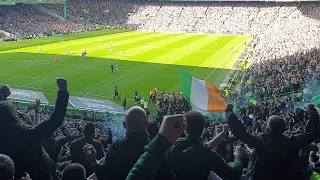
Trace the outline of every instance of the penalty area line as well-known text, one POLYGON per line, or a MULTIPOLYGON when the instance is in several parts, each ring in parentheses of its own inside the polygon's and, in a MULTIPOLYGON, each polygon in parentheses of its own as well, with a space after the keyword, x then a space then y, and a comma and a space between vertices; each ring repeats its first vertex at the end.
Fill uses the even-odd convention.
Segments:
POLYGON ((228 59, 231 54, 234 54, 232 53, 236 51, 234 50, 238 50, 236 49, 242 44, 245 39, 246 41, 246 38, 244 38, 235 48, 235 49, 234 49, 220 62, 217 67, 216 66, 213 70, 205 79, 206 81, 219 67, 223 64, 221 63, 225 63, 223 62, 228 59))
POLYGON ((116 79, 114 79, 114 80, 107 83, 101 86, 86 93, 83 95, 88 95, 95 91, 96 91, 110 84, 115 82, 128 76, 134 73, 135 72, 131 72, 127 74, 116 79))
POLYGON ((1 73, 0 74, 1 75, 7 76, 18 77, 29 78, 44 79, 43 77, 31 76, 19 75, 15 74, 1 73))
POLYGON ((22 87, 26 87, 40 82, 47 80, 47 78, 43 78, 39 80, 28 84, 22 86, 22 87))

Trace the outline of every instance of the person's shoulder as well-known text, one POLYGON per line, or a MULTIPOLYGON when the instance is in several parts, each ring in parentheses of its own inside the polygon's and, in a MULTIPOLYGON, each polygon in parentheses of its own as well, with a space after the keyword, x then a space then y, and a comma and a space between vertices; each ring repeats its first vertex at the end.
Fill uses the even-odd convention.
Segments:
POLYGON ((126 138, 123 138, 119 139, 113 142, 113 143, 109 145, 108 149, 113 150, 118 150, 121 146, 122 148, 124 144, 127 144, 127 142, 126 138))
POLYGON ((32 131, 33 126, 22 123, 14 123, 16 124, 12 124, 10 128, 9 127, 8 130, 10 129, 11 132, 16 131, 14 132, 28 133, 31 129, 32 131))
POLYGON ((78 139, 73 140, 70 145, 70 146, 74 146, 78 144, 83 142, 82 138, 78 138, 78 139))
POLYGON ((185 137, 181 137, 177 139, 176 142, 183 142, 188 141, 185 137))
POLYGON ((99 141, 93 140, 92 143, 93 146, 97 145, 101 145, 100 144, 102 145, 103 144, 99 141))
POLYGON ((111 144, 110 145, 110 146, 114 146, 124 142, 126 141, 126 138, 121 138, 115 141, 111 144))
POLYGON ((0 128, 1 133, 2 135, 2 133, 7 135, 8 136, 12 136, 12 138, 15 137, 19 137, 19 139, 25 138, 30 136, 28 136, 28 135, 32 127, 28 125, 21 123, 16 123, 14 124, 10 125, 12 126, 0 128))

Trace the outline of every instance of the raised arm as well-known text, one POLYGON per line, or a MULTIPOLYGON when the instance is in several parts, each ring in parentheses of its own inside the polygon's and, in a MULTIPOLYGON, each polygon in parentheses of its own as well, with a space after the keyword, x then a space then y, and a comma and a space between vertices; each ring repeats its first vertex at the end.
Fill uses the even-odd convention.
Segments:
POLYGON ((97 145, 97 150, 96 148, 97 154, 97 159, 99 160, 105 157, 105 155, 103 147, 101 143, 99 142, 97 145))
POLYGON ((176 115, 172 116, 167 116, 162 123, 159 133, 145 148, 145 153, 140 157, 127 176, 126 180, 152 180, 158 169, 159 164, 162 162, 163 158, 162 158, 167 149, 180 137, 182 133, 187 127, 186 123, 182 121, 183 119, 182 115, 176 115))
POLYGON ((293 143, 289 143, 293 146, 293 148, 299 149, 304 147, 316 140, 318 137, 319 139, 319 134, 318 134, 320 130, 319 119, 319 115, 315 110, 313 111, 309 111, 307 116, 308 120, 308 123, 306 128, 306 132, 301 134, 296 135, 291 137, 290 139, 292 142, 293 143))
POLYGON ((0 101, 6 100, 7 98, 11 93, 9 87, 5 85, 1 85, 0 88, 0 101))
POLYGON ((233 165, 231 166, 224 161, 215 151, 209 151, 209 154, 207 155, 208 161, 211 167, 211 170, 221 177, 232 180, 239 180, 242 174, 243 164, 241 161, 241 156, 245 155, 244 154, 242 147, 238 146, 235 152, 235 157, 233 165))
POLYGON ((227 110, 226 115, 226 116, 228 119, 228 124, 234 136, 238 138, 246 144, 247 144, 252 147, 258 148, 263 146, 262 142, 256 137, 246 132, 246 130, 243 124, 236 116, 232 111, 233 110, 227 110))
POLYGON ((40 112, 39 114, 40 108, 40 103, 41 103, 39 99, 37 99, 36 102, 34 109, 35 111, 34 118, 32 124, 32 125, 36 125, 40 123, 40 112))
POLYGON ((55 109, 53 113, 48 120, 44 121, 33 127, 29 129, 28 134, 31 138, 39 140, 37 141, 42 141, 42 140, 51 136, 53 132, 57 130, 62 124, 64 120, 66 113, 68 102, 69 97, 69 93, 67 90, 67 82, 65 79, 61 78, 57 78, 57 84, 59 89, 55 106, 55 109))
POLYGON ((140 157, 129 173, 126 179, 127 180, 142 180, 140 179, 148 180, 152 180, 158 169, 160 164, 164 158, 163 157, 165 153, 170 147, 171 145, 168 140, 161 135, 159 133, 145 148, 145 152, 140 157))
POLYGON ((66 137, 60 138, 61 139, 56 139, 54 147, 58 149, 61 149, 62 147, 63 146, 67 143, 73 138, 69 136, 66 137))
POLYGON ((216 150, 218 145, 222 142, 224 138, 227 134, 229 132, 229 128, 226 124, 225 126, 224 124, 223 131, 213 138, 213 139, 206 143, 209 146, 214 150, 216 150))

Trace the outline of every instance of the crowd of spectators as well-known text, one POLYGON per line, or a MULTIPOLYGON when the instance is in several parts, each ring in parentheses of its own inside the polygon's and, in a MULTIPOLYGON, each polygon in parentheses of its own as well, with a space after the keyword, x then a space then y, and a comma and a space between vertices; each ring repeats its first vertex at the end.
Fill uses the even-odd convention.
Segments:
POLYGON ((56 34, 66 34, 74 32, 80 32, 94 30, 99 27, 95 24, 91 24, 79 21, 80 22, 72 21, 64 21, 40 12, 36 9, 32 8, 32 6, 28 5, 18 5, 11 7, 4 6, 0 6, 0 29, 4 30, 10 33, 18 36, 25 35, 34 35, 39 36, 37 35, 50 36, 56 34))
POLYGON ((185 113, 186 125, 183 121, 183 116, 178 114, 164 117, 160 129, 157 122, 149 123, 146 112, 143 108, 136 106, 127 110, 123 124, 123 136, 114 138, 114 129, 106 127, 107 122, 87 121, 71 118, 78 116, 72 113, 67 114, 67 102, 68 98, 67 83, 64 79, 58 78, 57 83, 59 88, 57 101, 55 107, 44 107, 40 110, 40 102, 32 103, 22 109, 16 102, 10 103, 5 98, 11 93, 7 86, 0 86, 0 98, 1 137, 0 154, 0 177, 5 180, 22 178, 27 179, 85 179, 186 179, 215 179, 219 178, 236 179, 262 179, 268 177, 275 179, 304 179, 317 172, 318 146, 315 142, 318 138, 319 124, 319 115, 314 106, 310 104, 303 108, 296 106, 303 99, 299 98, 290 101, 286 100, 277 100, 260 103, 256 105, 251 104, 239 107, 227 106, 225 115, 228 125, 224 125, 219 121, 206 118, 198 112, 185 110, 180 113, 185 113), (181 135, 184 129, 186 135, 181 135), (240 145, 234 148, 240 141, 240 145), (294 169, 294 173, 289 173, 294 169))
MULTIPOLYGON (((310 73, 312 73, 318 61, 318 54, 320 30, 319 16, 320 6, 316 3, 281 3, 277 4, 271 3, 236 3, 232 2, 218 3, 150 3, 119 1, 69 1, 67 6, 70 19, 63 21, 40 12, 29 5, 21 5, 10 7, 0 7, 0 28, 16 35, 31 34, 33 38, 39 34, 43 35, 64 34, 98 29, 102 27, 109 28, 131 28, 148 31, 190 32, 225 33, 241 34, 246 33, 254 35, 254 47, 249 58, 249 64, 245 73, 244 84, 249 80, 252 84, 244 87, 240 94, 248 93, 247 89, 254 89, 257 93, 256 98, 262 99, 271 95, 286 93, 293 90, 290 84, 295 84, 293 91, 306 82, 310 73), (288 66, 298 68, 299 72, 288 70, 288 66)), ((62 5, 46 5, 46 7, 62 14, 62 5)))
POLYGON ((307 83, 309 83, 318 72, 317 68, 317 64, 319 64, 319 60, 320 54, 319 49, 314 48, 309 50, 303 51, 299 51, 293 54, 288 54, 283 57, 279 57, 275 56, 272 58, 266 58, 260 61, 253 62, 249 68, 238 73, 236 79, 234 83, 239 83, 238 89, 234 91, 231 95, 232 98, 236 98, 238 100, 247 96, 253 99, 261 100, 273 98, 275 96, 282 96, 287 95, 294 92, 299 94, 303 89, 307 83))
MULTIPOLYGON (((301 97, 278 100, 276 96, 295 91, 301 91, 304 85, 314 77, 320 56, 319 47, 319 5, 315 3, 298 4, 226 3, 192 3, 188 4, 174 3, 138 3, 118 1, 80 1, 68 1, 69 20, 62 21, 41 13, 29 6, 0 7, 0 29, 19 35, 31 34, 61 33, 93 29, 100 25, 125 28, 130 27, 147 31, 197 31, 213 33, 255 33, 254 46, 250 49, 248 63, 239 73, 235 81, 240 84, 227 98, 232 99, 236 106, 228 104, 224 116, 214 115, 206 118, 198 112, 190 111, 188 105, 181 93, 174 92, 169 94, 152 89, 149 99, 142 99, 136 91, 134 98, 137 106, 129 109, 121 120, 122 125, 114 125, 119 121, 107 113, 100 113, 92 111, 84 111, 81 116, 74 110, 67 112, 68 93, 66 80, 57 78, 58 95, 55 107, 47 106, 40 108, 40 102, 33 103, 26 107, 22 107, 15 102, 10 103, 5 100, 11 93, 7 86, 0 86, 0 180, 22 179, 45 180, 124 179, 233 179, 237 180, 241 178, 258 180, 267 179, 307 179, 319 175, 319 115, 314 105, 305 103, 301 97), (149 123, 147 103, 157 103, 157 109, 154 117, 156 121, 149 123), (272 100, 238 104, 249 93, 253 99, 262 100, 272 95, 272 100)), ((61 12, 60 5, 45 5, 57 12, 61 12)))
MULTIPOLYGON (((117 1, 112 0, 108 1, 95 0, 90 2, 81 0, 79 1, 68 1, 67 8, 69 19, 65 22, 70 23, 70 27, 64 27, 66 26, 62 21, 40 12, 28 5, 0 8, 0 20, 5 23, 4 30, 12 26, 10 31, 17 34, 22 32, 16 32, 14 27, 19 25, 20 22, 38 22, 49 23, 48 21, 55 21, 58 27, 57 31, 53 26, 46 29, 61 32, 60 28, 65 28, 65 31, 73 31, 87 29, 93 24, 106 26, 116 28, 129 28, 150 31, 197 31, 220 34, 221 33, 241 33, 257 34, 261 35, 261 39, 273 43, 263 43, 263 45, 271 46, 283 41, 288 40, 288 36, 294 36, 306 32, 311 35, 315 34, 318 30, 319 6, 315 3, 306 3, 302 4, 292 3, 288 4, 284 3, 249 3, 238 2, 210 3, 158 3, 154 2, 150 3, 139 2, 117 1), (286 31, 280 37, 277 31, 286 31), (61 27, 58 26, 61 22, 61 27), (298 31, 295 31, 297 27, 298 31)), ((49 4, 44 6, 62 16, 63 14, 63 4, 49 4)), ((301 37, 300 35, 289 40, 299 44, 296 39, 301 37)), ((32 23, 20 25, 23 26, 28 26, 32 27, 32 23)), ((290 46, 290 50, 297 50, 290 46)), ((42 33, 39 29, 36 33, 42 33)), ((281 47, 273 46, 277 49, 281 47)))

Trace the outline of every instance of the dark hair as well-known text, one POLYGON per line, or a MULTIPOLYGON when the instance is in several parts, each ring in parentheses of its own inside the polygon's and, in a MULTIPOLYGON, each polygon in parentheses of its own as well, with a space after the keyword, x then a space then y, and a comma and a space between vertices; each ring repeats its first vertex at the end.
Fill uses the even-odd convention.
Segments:
POLYGON ((272 134, 278 135, 282 135, 285 132, 286 128, 286 124, 285 120, 281 117, 276 115, 273 115, 269 117, 268 122, 268 127, 272 134))
POLYGON ((4 128, 11 125, 16 123, 20 123, 22 122, 19 118, 17 111, 12 104, 6 101, 0 101, 0 128, 4 128))
POLYGON ((64 161, 60 163, 58 167, 59 172, 60 171, 63 171, 65 168, 66 167, 72 163, 69 161, 64 161))
POLYGON ((194 111, 190 111, 186 113, 186 118, 188 126, 187 130, 186 130, 189 136, 197 138, 201 138, 200 137, 203 131, 205 124, 205 118, 200 112, 194 111))
POLYGON ((62 173, 62 180, 86 180, 86 171, 84 167, 80 164, 76 163, 73 163, 65 167, 62 173))
POLYGON ((95 127, 94 123, 90 122, 89 122, 85 124, 83 131, 83 133, 85 137, 92 137, 95 133, 95 127))
POLYGON ((151 122, 150 121, 149 126, 147 130, 149 134, 149 137, 150 141, 156 136, 159 131, 159 127, 157 123, 155 122, 151 122))
POLYGON ((15 171, 15 167, 14 163, 10 157, 6 155, 2 154, 0 154, 0 179, 3 180, 13 180, 15 171))

